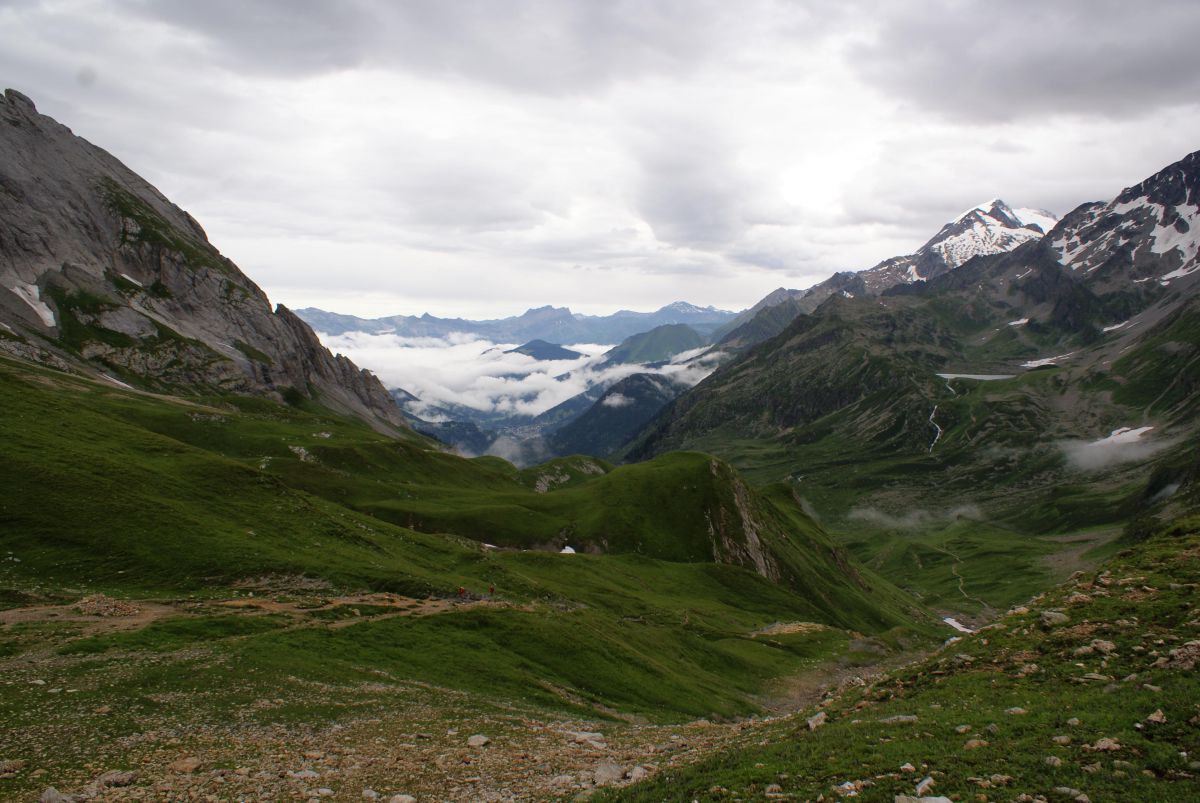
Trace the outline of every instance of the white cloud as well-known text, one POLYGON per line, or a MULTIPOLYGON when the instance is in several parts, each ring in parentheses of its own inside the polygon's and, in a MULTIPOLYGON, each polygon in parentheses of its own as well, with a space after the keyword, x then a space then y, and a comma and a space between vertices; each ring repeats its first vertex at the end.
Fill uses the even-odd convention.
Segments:
POLYGON ((1106 199, 1197 147, 1200 5, 1168 0, 1148 10, 1111 0, 988 7, 936 1, 827 3, 545 0, 515 0, 511 3, 355 0, 333 6, 317 2, 28 0, 0 5, 0 75, 49 113, 130 165, 199 219, 215 243, 278 302, 369 315, 430 312, 444 316, 498 317, 548 303, 588 312, 653 308, 679 299, 731 308, 747 307, 777 286, 801 287, 918 247, 957 211, 990 196, 1061 213, 1085 200, 1106 199))
POLYGON ((414 412, 436 419, 438 408, 456 404, 489 413, 535 416, 599 384, 611 383, 637 372, 660 373, 678 382, 693 386, 714 370, 720 358, 715 356, 685 364, 676 362, 654 370, 638 365, 600 366, 601 355, 612 346, 604 344, 573 344, 566 347, 586 355, 576 360, 539 361, 525 355, 503 353, 518 344, 498 344, 466 334, 456 334, 446 339, 401 337, 396 335, 355 332, 337 336, 321 334, 322 342, 334 352, 345 354, 359 365, 375 372, 388 388, 402 388, 420 399, 414 412))
POLYGON ((1155 427, 1147 426, 1136 428, 1119 428, 1106 437, 1092 441, 1064 441, 1059 444, 1071 466, 1083 471, 1096 471, 1124 463, 1141 462, 1170 445, 1169 441, 1149 439, 1148 433, 1155 427))

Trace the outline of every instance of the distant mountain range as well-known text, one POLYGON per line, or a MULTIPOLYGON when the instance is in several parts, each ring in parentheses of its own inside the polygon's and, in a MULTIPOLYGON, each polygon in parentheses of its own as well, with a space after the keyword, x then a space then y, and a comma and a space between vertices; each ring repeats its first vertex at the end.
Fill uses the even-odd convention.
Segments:
POLYGON ((622 310, 606 316, 590 316, 572 312, 569 308, 548 306, 530 309, 519 316, 490 320, 476 320, 440 318, 426 314, 419 316, 399 315, 372 319, 340 314, 310 307, 297 310, 296 314, 318 331, 331 336, 354 331, 379 334, 394 334, 406 337, 444 337, 452 333, 469 333, 494 342, 509 343, 542 340, 552 344, 597 343, 617 343, 629 337, 666 324, 686 324, 702 334, 709 334, 735 317, 736 313, 711 307, 699 307, 682 301, 669 304, 653 312, 622 310))

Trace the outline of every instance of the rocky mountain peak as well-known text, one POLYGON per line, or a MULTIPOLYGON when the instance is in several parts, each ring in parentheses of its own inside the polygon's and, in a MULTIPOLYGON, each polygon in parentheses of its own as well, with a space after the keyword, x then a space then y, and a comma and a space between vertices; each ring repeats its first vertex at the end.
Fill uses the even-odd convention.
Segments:
POLYGON ((1050 244, 1062 264, 1090 283, 1108 291, 1120 290, 1138 298, 1156 295, 1165 289, 1200 280, 1200 152, 1194 152, 1124 191, 1110 202, 1085 204, 1070 213, 1053 234, 1050 244))
POLYGON ((314 399, 335 410, 361 417, 382 429, 404 426, 402 415, 376 377, 322 347, 310 327, 283 306, 273 310, 266 294, 210 243, 198 222, 107 152, 74 135, 67 127, 38 112, 30 98, 8 89, 0 100, 0 335, 0 349, 14 356, 150 389, 187 392, 264 394, 287 400, 314 399))

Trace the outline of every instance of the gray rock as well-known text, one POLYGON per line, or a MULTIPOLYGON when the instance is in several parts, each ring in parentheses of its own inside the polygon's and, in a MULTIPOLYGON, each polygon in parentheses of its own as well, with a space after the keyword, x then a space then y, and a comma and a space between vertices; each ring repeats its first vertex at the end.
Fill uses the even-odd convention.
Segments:
POLYGON ((53 787, 48 787, 41 795, 38 799, 39 803, 75 803, 75 797, 62 794, 58 790, 53 787))
POLYGON ((595 785, 600 786, 611 785, 624 779, 625 773, 624 769, 619 765, 609 762, 604 762, 596 766, 593 774, 595 785))
POLYGON ((929 797, 923 797, 903 795, 898 795, 894 796, 894 803, 953 803, 951 799, 943 796, 929 797))
POLYGON ((628 774, 628 779, 632 782, 637 782, 649 777, 650 771, 645 767, 639 765, 630 770, 628 774))
POLYGON ((477 734, 469 737, 467 741, 468 746, 472 748, 480 748, 490 744, 491 740, 489 737, 481 734, 477 734))
POLYGON ((96 779, 96 783, 102 786, 113 787, 123 787, 132 785, 137 781, 138 773, 134 771, 110 771, 103 774, 96 779))
POLYGON ((389 799, 388 803, 417 803, 417 798, 413 796, 405 794, 396 794, 389 799))
POLYGON ((1061 611, 1048 610, 1042 612, 1040 616, 1040 621, 1043 626, 1051 627, 1065 624, 1069 622, 1069 617, 1061 611))
POLYGON ((910 724, 918 722, 918 717, 914 715, 896 715, 880 719, 879 722, 883 724, 910 724))
POLYGON ((825 711, 821 711, 807 719, 807 725, 810 731, 814 731, 827 721, 827 715, 825 711))
MULTIPOLYGON (((71 130, 39 112, 27 98, 11 90, 0 96, 0 248, 0 322, 18 334, 49 339, 44 349, 24 352, 49 364, 63 362, 92 374, 101 360, 147 379, 278 398, 291 388, 306 396, 314 388, 328 407, 363 419, 384 432, 407 428, 403 415, 378 378, 324 348, 311 329, 283 305, 273 309, 265 293, 211 245, 199 223, 111 155, 73 134, 71 130), (77 354, 57 343, 64 314, 81 320, 85 342, 77 354), (54 297, 78 293, 102 300, 106 308, 92 313, 59 304, 54 297), (88 336, 98 328, 126 336, 131 342, 88 336), (169 334, 161 339, 153 319, 169 334)), ((0 348, 9 349, 20 342, 0 337, 0 348)))

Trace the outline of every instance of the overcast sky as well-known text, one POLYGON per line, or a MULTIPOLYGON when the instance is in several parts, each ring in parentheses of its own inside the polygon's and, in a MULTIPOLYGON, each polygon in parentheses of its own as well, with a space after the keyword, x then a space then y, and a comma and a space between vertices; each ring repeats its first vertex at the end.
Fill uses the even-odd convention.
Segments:
POLYGON ((120 158, 202 222, 212 241, 278 302, 371 316, 403 312, 490 318, 549 303, 591 313, 654 308, 675 300, 741 309, 778 286, 807 287, 836 270, 865 268, 886 257, 911 252, 959 212, 992 196, 1062 214, 1083 201, 1106 199, 1200 146, 1200 8, 1195 0, 844 1, 559 0, 0 0, 0 82, 32 96, 38 107, 120 158))

